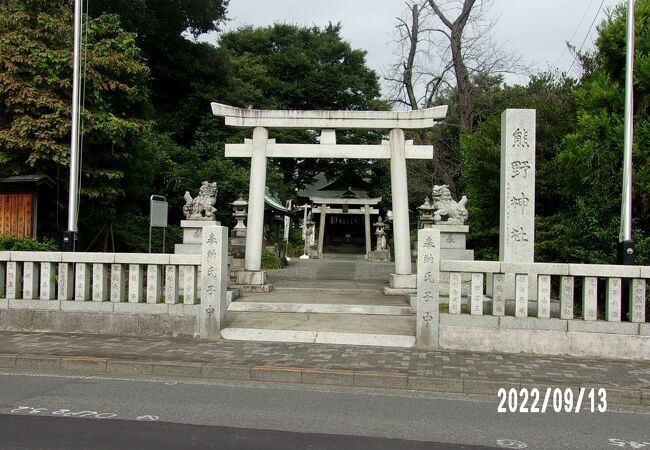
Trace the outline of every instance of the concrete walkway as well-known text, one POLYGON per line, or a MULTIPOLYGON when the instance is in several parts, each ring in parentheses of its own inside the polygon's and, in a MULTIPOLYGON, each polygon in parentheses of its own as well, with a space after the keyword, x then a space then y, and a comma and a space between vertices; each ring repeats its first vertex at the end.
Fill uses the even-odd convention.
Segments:
POLYGON ((14 333, 0 333, 0 368, 46 370, 115 375, 143 375, 282 382, 423 390, 453 393, 486 394, 495 398, 498 388, 537 388, 544 391, 548 388, 607 388, 607 403, 650 406, 650 362, 595 360, 560 357, 474 353, 329 345, 187 340, 174 339, 14 333))

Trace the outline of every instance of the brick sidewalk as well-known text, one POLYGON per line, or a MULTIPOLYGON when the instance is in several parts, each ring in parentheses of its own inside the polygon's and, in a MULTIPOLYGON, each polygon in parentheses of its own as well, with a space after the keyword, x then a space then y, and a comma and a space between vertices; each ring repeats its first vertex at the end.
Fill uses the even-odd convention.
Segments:
POLYGON ((609 402, 650 406, 650 362, 618 361, 507 354, 470 353, 451 351, 422 351, 407 349, 357 347, 333 345, 187 340, 164 338, 146 338, 26 333, 0 333, 0 367, 100 373, 198 377, 220 379, 289 382, 409 389, 494 395, 499 387, 607 387, 609 402))

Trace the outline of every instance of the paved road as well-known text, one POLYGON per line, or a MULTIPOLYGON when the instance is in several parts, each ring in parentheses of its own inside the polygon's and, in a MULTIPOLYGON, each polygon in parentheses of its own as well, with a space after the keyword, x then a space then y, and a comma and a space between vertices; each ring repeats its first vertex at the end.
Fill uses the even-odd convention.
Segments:
POLYGON ((427 448, 462 448, 450 445, 481 446, 503 448, 564 448, 581 449, 615 448, 623 442, 630 449, 646 441, 650 449, 650 416, 647 409, 610 409, 605 413, 497 414, 497 399, 489 397, 445 396, 407 391, 335 388, 282 384, 213 382, 200 380, 86 377, 5 370, 0 375, 0 445, 4 448, 337 448, 424 448, 421 442, 446 444, 439 446, 427 444, 427 448))
POLYGON ((370 448, 374 450, 411 449, 433 450, 454 449, 477 449, 486 447, 453 445, 392 439, 307 433, 295 433, 271 430, 212 426, 203 426, 158 422, 138 422, 118 420, 102 421, 85 420, 83 424, 67 418, 8 415, 0 415, 0 432, 2 436, 2 449, 47 449, 51 450, 94 449, 126 449, 131 448, 140 450, 179 449, 248 449, 252 450, 269 449, 285 450, 296 449, 353 449, 370 448))

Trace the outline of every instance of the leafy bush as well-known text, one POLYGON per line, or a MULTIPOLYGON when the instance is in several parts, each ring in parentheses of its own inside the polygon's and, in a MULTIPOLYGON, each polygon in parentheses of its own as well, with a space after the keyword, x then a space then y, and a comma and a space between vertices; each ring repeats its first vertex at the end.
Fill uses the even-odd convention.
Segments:
POLYGON ((58 251, 59 247, 53 239, 47 238, 39 240, 31 238, 19 238, 7 235, 0 235, 0 250, 19 251, 58 251))
POLYGON ((263 250, 261 260, 261 268, 266 270, 271 269, 278 269, 282 268, 282 261, 278 256, 271 252, 263 250))
POLYGON ((292 257, 298 257, 304 254, 304 242, 302 239, 302 228, 298 227, 296 228, 291 228, 289 236, 287 256, 292 257))

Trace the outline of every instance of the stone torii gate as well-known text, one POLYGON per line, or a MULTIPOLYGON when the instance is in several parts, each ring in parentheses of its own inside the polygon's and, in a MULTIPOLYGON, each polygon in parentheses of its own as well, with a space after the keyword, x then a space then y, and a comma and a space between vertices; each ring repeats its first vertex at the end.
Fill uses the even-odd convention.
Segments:
POLYGON ((446 118, 447 105, 413 111, 335 111, 267 110, 244 109, 212 102, 212 111, 215 116, 224 117, 227 126, 254 128, 252 140, 246 138, 244 144, 226 144, 225 157, 251 157, 251 169, 249 191, 249 204, 244 271, 238 273, 238 283, 244 285, 265 285, 265 274, 261 269, 261 256, 263 240, 264 196, 266 181, 267 158, 335 158, 358 159, 390 159, 395 263, 395 274, 391 274, 390 287, 396 289, 416 289, 416 277, 412 274, 411 259, 406 159, 432 159, 434 147, 417 145, 405 140, 404 129, 416 130, 432 128, 434 121, 446 118), (360 129, 389 130, 389 140, 377 145, 341 145, 336 143, 336 129, 360 129), (284 144, 268 138, 268 129, 321 129, 320 144, 284 144))

